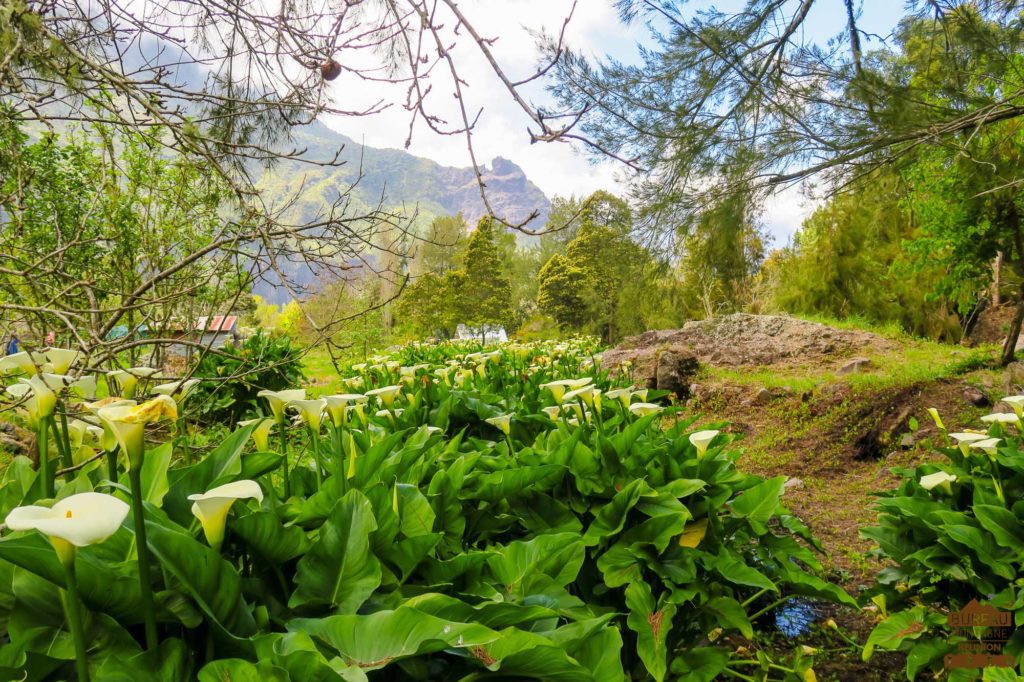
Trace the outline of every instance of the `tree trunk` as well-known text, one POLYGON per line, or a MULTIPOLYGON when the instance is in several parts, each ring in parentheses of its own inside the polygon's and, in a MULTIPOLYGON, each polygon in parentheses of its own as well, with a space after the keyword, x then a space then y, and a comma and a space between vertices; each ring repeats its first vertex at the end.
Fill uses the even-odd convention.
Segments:
POLYGON ((1001 302, 1000 287, 1001 289, 1001 273, 1003 258, 1003 252, 999 250, 992 264, 993 276, 991 291, 991 296, 993 307, 999 306, 1001 302))
POLYGON ((1024 284, 1022 287, 1016 309, 1002 352, 1000 364, 1004 367, 1014 361, 1016 345, 1021 332, 1022 322, 1024 322, 1024 284))

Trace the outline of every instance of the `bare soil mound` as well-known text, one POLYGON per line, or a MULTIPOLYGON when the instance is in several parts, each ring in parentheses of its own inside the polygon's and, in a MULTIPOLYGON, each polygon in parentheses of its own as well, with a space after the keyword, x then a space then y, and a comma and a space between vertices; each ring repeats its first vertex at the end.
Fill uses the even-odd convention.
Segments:
POLYGON ((874 352, 896 349, 895 342, 870 332, 848 329, 839 329, 823 324, 779 315, 757 315, 738 313, 706 320, 687 322, 681 329, 652 331, 625 339, 619 347, 610 352, 674 346, 684 346, 689 348, 698 361, 715 366, 794 366, 830 363, 869 348, 874 352))

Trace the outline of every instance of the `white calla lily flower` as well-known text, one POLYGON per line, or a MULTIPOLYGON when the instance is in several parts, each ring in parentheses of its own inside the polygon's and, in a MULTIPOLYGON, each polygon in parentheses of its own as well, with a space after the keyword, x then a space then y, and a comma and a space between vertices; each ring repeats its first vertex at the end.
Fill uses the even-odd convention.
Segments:
POLYGON ((930 490, 939 487, 948 494, 951 493, 951 484, 957 480, 956 476, 943 471, 939 471, 928 475, 922 476, 919 483, 924 490, 930 490))
POLYGON ((295 409, 301 417, 303 423, 309 428, 317 432, 321 429, 324 413, 327 402, 323 399, 308 399, 306 400, 293 400, 288 403, 287 407, 295 409))
POLYGON ((391 408, 396 398, 401 392, 401 386, 385 386, 365 392, 367 396, 376 397, 387 407, 391 408))
POLYGON ((177 406, 173 399, 168 396, 160 396, 139 405, 115 404, 98 409, 96 413, 102 422, 113 434, 118 444, 128 459, 130 468, 141 467, 145 444, 144 439, 145 425, 156 422, 163 418, 177 419, 177 406))
POLYGON ((245 427, 253 424, 257 424, 251 435, 258 451, 269 451, 269 440, 271 431, 276 422, 272 418, 268 417, 262 417, 238 422, 238 427, 245 427))
POLYGON ((152 376, 158 372, 156 369, 147 367, 133 367, 126 370, 116 370, 108 373, 108 376, 114 379, 123 397, 127 399, 133 399, 139 380, 152 376))
POLYGON ((119 529, 130 509, 128 504, 111 495, 91 492, 72 495, 57 502, 50 508, 33 505, 18 507, 12 510, 5 519, 5 523, 10 530, 35 530, 49 537, 63 563, 74 558, 74 547, 82 547, 103 542, 119 529))
POLYGON ((509 414, 501 415, 485 419, 484 421, 496 427, 500 430, 508 437, 510 434, 510 427, 513 414, 509 414))
POLYGON ((981 416, 981 421, 987 423, 1014 424, 1018 424, 1019 420, 1018 415, 1011 413, 993 413, 982 417, 981 416))
POLYGON ((938 429, 945 431, 945 427, 937 409, 933 407, 931 408, 927 408, 927 411, 933 420, 938 429))
POLYGON ((55 374, 65 374, 81 355, 79 351, 52 347, 47 349, 43 352, 46 362, 50 364, 55 374))
POLYGON ((635 415, 641 417, 659 413, 665 409, 661 406, 653 403, 638 402, 630 405, 629 408, 630 412, 635 415))
POLYGON ((1010 405, 1018 418, 1021 418, 1024 411, 1024 395, 1018 395, 1016 396, 1010 396, 1004 397, 1000 400, 1010 405))
POLYGON ((558 419, 562 408, 559 406, 549 406, 541 409, 547 416, 547 417, 553 421, 558 419))
POLYGON ((34 375, 38 372, 38 368, 32 358, 31 354, 26 351, 20 351, 0 358, 0 375, 22 373, 20 374, 34 375))
POLYGON ((201 523, 207 540, 211 547, 218 549, 223 542, 227 516, 228 512, 235 501, 241 499, 256 499, 260 504, 263 500, 263 493, 258 483, 251 480, 246 479, 229 483, 213 488, 205 493, 189 495, 188 500, 193 502, 191 510, 201 523))
POLYGON ((335 427, 340 427, 343 423, 347 422, 348 406, 355 403, 364 403, 368 402, 367 396, 360 394, 354 393, 352 394, 339 394, 327 396, 324 398, 326 405, 326 410, 330 416, 335 427))
POLYGON ((179 406, 182 404, 189 395, 200 383, 200 379, 191 378, 183 381, 174 381, 161 384, 152 387, 152 392, 159 395, 167 395, 172 397, 179 406))
POLYGON ((604 394, 608 399, 619 401, 623 406, 628 408, 630 401, 632 392, 632 388, 621 388, 609 391, 604 394))
POLYGON ((285 408, 288 403, 293 401, 306 399, 306 393, 305 389, 293 389, 280 391, 262 390, 257 393, 257 396, 266 400, 276 422, 281 423, 285 423, 285 408))
POLYGON ((697 450, 699 460, 703 458, 710 444, 720 433, 718 430, 703 430, 694 433, 689 436, 690 443, 694 445, 697 450))
POLYGON ((995 456, 997 453, 997 447, 1003 440, 999 438, 986 438, 986 439, 974 441, 968 443, 968 448, 981 450, 991 456, 995 456))
POLYGON ((983 433, 969 432, 956 432, 949 434, 949 437, 953 439, 957 442, 958 446, 965 456, 968 454, 969 445, 974 442, 989 439, 988 435, 983 433))

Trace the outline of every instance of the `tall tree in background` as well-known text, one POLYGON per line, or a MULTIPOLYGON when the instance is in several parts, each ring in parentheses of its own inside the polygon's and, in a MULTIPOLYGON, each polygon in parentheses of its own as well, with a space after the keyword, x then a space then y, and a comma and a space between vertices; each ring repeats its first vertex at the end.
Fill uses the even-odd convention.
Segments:
POLYGON ((538 308, 553 318, 562 329, 571 330, 580 330, 589 318, 588 302, 584 293, 591 284, 585 271, 571 262, 565 255, 555 254, 541 267, 538 276, 538 308))
POLYGON ((512 292, 510 281, 496 243, 495 222, 489 215, 479 220, 476 230, 470 236, 465 258, 465 281, 458 295, 460 313, 463 322, 482 331, 485 326, 505 324, 509 317, 512 292))

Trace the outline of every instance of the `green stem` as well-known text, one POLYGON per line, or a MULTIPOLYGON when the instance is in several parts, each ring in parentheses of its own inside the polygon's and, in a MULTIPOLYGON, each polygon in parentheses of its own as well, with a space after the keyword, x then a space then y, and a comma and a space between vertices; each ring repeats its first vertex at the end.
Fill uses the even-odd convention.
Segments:
POLYGON ((283 474, 284 478, 283 491, 283 500, 285 501, 291 496, 291 492, 288 457, 288 440, 284 422, 280 421, 278 423, 281 452, 283 456, 283 474))
POLYGON ((761 616, 775 608, 785 603, 791 599, 791 596, 786 596, 777 600, 749 617, 749 620, 752 622, 761 616))
POLYGON ((114 449, 106 452, 108 474, 108 478, 111 482, 116 483, 118 478, 117 458, 118 450, 118 446, 115 446, 114 449))
POLYGON ((183 419, 177 419, 175 424, 179 439, 182 444, 182 448, 184 452, 186 465, 190 465, 193 463, 192 458, 192 453, 189 441, 187 427, 183 419))
POLYGON ((744 608, 746 607, 764 594, 769 591, 769 588, 763 588, 754 594, 746 600, 741 604, 744 608))
POLYGON ((148 545, 146 539, 142 494, 141 471, 139 467, 131 467, 129 471, 131 485, 133 518, 135 528, 137 551, 137 559, 145 629, 146 648, 153 651, 157 646, 157 630, 154 605, 150 580, 150 559, 148 545))
POLYGON ((319 437, 318 431, 311 426, 309 427, 310 441, 310 445, 313 451, 314 464, 316 472, 317 486, 317 490, 320 490, 322 483, 322 470, 319 437))
POLYGON ((39 475, 43 481, 43 498, 52 498, 54 495, 54 482, 50 470, 48 455, 49 446, 48 439, 49 417, 41 417, 38 429, 38 444, 39 462, 38 467, 39 475))
MULTIPOLYGON (((56 408, 60 418, 60 427, 58 427, 56 419, 52 423, 55 437, 61 456, 64 468, 71 468, 74 464, 70 446, 70 442, 68 434, 68 426, 66 414, 61 403, 58 403, 56 408)), ((65 474, 66 480, 70 481, 73 477, 73 473, 69 472, 65 474)))
POLYGON ((65 570, 66 586, 65 607, 69 625, 74 643, 76 662, 77 675, 79 682, 88 682, 89 678, 86 649, 85 635, 82 623, 80 600, 73 558, 67 562, 62 562, 65 570))

